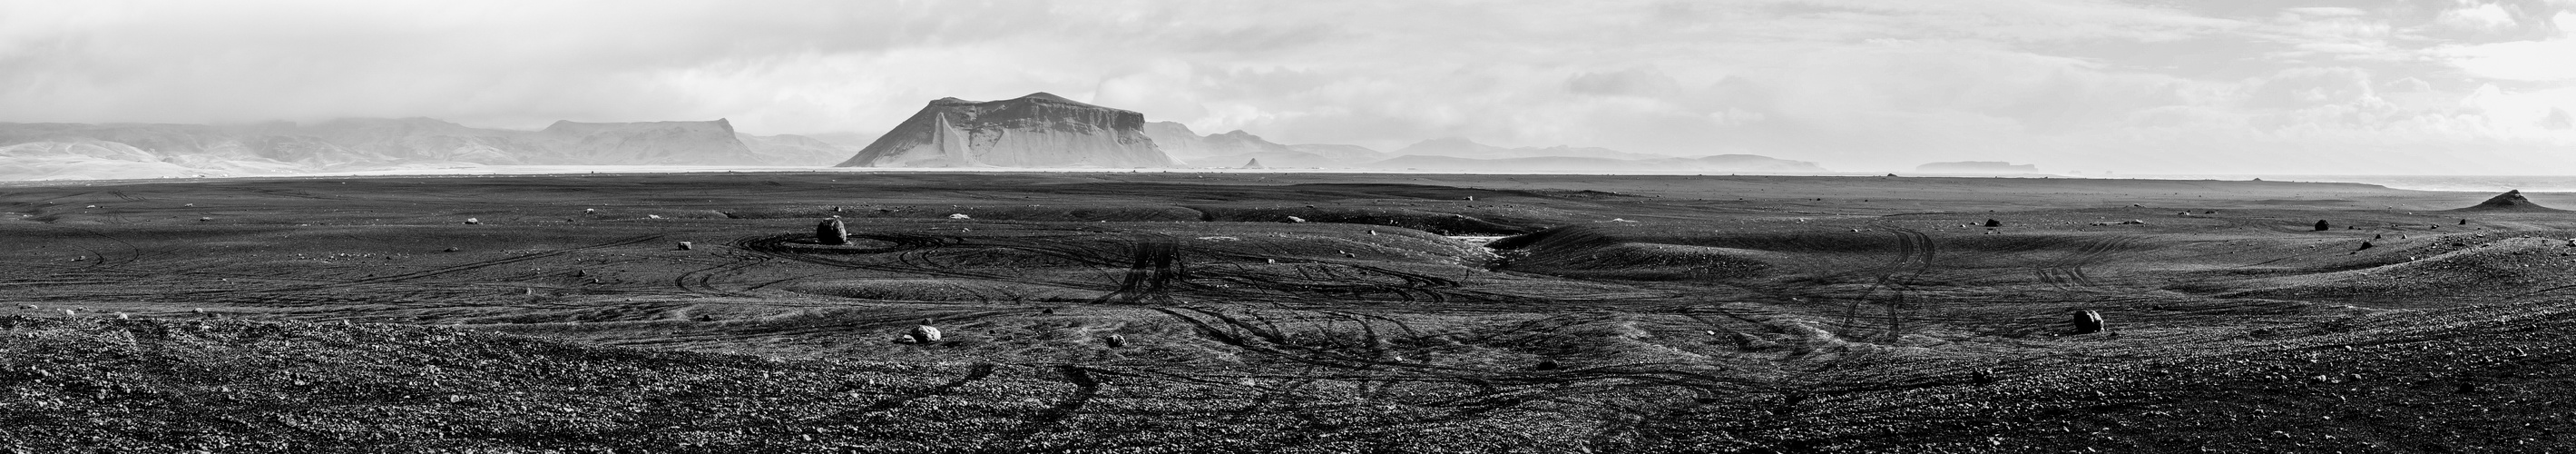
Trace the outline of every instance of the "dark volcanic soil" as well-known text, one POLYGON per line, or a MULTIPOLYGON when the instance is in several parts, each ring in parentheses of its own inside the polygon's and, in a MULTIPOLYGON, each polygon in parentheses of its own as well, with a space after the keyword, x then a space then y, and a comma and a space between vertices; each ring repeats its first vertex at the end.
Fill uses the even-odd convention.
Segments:
POLYGON ((2537 206, 2571 206, 2569 194, 2515 194, 2510 209, 2453 210, 2503 196, 2285 182, 1839 177, 836 173, 280 179, 0 187, 0 446, 31 452, 608 452, 1362 452, 2106 452, 2568 452, 2576 285, 2576 215, 2537 206), (814 242, 815 222, 836 217, 849 227, 850 245, 814 242), (2090 309, 2109 320, 2105 333, 2072 334, 2071 317, 2090 309), (925 321, 945 335, 935 344, 898 340, 925 321))

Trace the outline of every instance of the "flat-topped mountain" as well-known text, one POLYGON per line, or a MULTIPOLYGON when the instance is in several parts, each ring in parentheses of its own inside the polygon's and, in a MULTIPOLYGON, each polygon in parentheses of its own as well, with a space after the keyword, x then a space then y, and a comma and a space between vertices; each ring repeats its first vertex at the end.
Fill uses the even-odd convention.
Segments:
POLYGON ((1014 99, 982 102, 948 98, 937 99, 840 165, 844 167, 1169 167, 1175 164, 1144 131, 1145 121, 1141 113, 1078 102, 1041 92, 1014 99))

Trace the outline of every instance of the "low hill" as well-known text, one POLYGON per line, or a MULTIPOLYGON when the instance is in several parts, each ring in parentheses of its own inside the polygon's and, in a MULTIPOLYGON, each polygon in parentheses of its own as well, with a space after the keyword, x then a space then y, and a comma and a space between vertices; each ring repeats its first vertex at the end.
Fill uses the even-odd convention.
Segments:
POLYGON ((1293 151, 1316 155, 1339 162, 1360 163, 1379 161, 1393 157, 1393 155, 1357 145, 1329 144, 1300 144, 1288 146, 1293 151))
POLYGON ((1185 125, 1175 122, 1150 122, 1143 128, 1144 132, 1155 140, 1157 147, 1175 159, 1186 161, 1218 156, 1227 156, 1260 153, 1280 153, 1295 152, 1289 146, 1270 142, 1256 135, 1240 130, 1202 136, 1197 134, 1185 125))
POLYGON ((2517 190, 2510 190, 2506 192, 2490 198, 2476 205, 2453 210, 2454 211, 2515 212, 2556 212, 2565 211, 2542 206, 2532 202, 2517 190))
POLYGON ((1366 163, 1387 159, 1390 155, 1362 147, 1349 145, 1282 145, 1241 130, 1201 136, 1183 124, 1172 122, 1152 122, 1143 129, 1153 137, 1157 146, 1185 165, 1192 167, 1238 167, 1246 161, 1259 160, 1268 168, 1354 168, 1366 163))
POLYGON ((2035 165, 1993 161, 1962 161, 1958 162, 1937 162, 1924 164, 1917 167, 1915 171, 1926 173, 1961 174, 2019 174, 2038 173, 2039 169, 2035 165))
POLYGON ((1392 152, 1399 155, 1421 155, 1487 159, 1527 158, 1540 157, 1575 157, 1621 159, 1647 159, 1666 158, 1670 156, 1635 153, 1596 147, 1575 147, 1565 146, 1509 148, 1484 144, 1460 137, 1448 137, 1422 141, 1392 152))

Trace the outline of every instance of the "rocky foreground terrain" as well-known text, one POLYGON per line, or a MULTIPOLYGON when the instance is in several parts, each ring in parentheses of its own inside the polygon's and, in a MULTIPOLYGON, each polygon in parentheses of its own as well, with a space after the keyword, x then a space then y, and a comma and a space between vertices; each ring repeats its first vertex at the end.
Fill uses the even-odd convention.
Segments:
POLYGON ((2570 440, 2576 233, 2565 193, 2462 194, 2292 182, 1839 177, 1271 175, 1253 182, 1187 174, 820 173, 225 180, 9 187, 0 206, 0 421, 0 446, 27 452, 1371 452, 2552 452, 2576 450, 2570 440))

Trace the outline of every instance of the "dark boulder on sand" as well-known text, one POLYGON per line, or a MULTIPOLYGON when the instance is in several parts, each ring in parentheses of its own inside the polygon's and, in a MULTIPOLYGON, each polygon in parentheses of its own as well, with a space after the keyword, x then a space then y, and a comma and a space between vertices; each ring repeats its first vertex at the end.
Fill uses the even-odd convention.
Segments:
POLYGON ((819 244, 830 245, 849 245, 847 227, 840 219, 828 219, 820 222, 816 227, 815 239, 819 244))
POLYGON ((2071 321, 2074 326, 2073 334, 2090 334, 2104 331, 2105 323, 2101 315, 2097 311, 2087 310, 2074 316, 2071 321))

